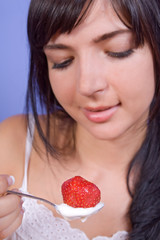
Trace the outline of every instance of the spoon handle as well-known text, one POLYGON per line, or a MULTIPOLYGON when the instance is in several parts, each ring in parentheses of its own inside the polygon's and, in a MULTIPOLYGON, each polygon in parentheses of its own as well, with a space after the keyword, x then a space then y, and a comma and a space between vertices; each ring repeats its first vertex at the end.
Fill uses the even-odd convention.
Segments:
POLYGON ((53 203, 43 198, 38 197, 28 194, 16 191, 11 190, 7 190, 6 193, 9 194, 14 194, 20 196, 26 197, 38 200, 45 202, 51 205, 55 208, 56 208, 56 204, 53 203))

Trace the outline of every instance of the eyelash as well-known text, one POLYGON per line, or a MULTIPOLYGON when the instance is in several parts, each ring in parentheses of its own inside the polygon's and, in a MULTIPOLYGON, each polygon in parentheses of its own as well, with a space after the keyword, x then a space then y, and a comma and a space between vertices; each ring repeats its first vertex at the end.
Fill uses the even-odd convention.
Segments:
POLYGON ((120 59, 125 58, 130 56, 134 51, 133 49, 129 49, 129 50, 122 52, 106 52, 108 56, 115 58, 119 58, 120 59))
MULTIPOLYGON (((129 49, 129 50, 122 52, 106 52, 106 54, 110 57, 120 59, 128 57, 134 52, 133 49, 129 49)), ((72 63, 73 59, 73 58, 69 59, 68 59, 61 63, 54 63, 53 67, 52 68, 52 69, 56 69, 61 70, 65 69, 72 63)))
POLYGON ((53 67, 51 68, 55 69, 59 69, 62 70, 66 68, 72 63, 73 59, 73 58, 69 59, 68 59, 64 61, 61 63, 54 63, 53 67))

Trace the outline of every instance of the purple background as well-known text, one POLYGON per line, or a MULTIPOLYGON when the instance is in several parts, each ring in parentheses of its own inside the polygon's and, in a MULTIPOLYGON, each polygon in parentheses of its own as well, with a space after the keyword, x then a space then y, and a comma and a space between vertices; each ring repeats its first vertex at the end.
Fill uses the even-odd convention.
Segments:
POLYGON ((28 9, 30 0, 0 0, 0 122, 6 118, 15 114, 24 113, 25 99, 27 83, 28 73, 29 54, 27 38, 27 29, 26 29, 28 9))

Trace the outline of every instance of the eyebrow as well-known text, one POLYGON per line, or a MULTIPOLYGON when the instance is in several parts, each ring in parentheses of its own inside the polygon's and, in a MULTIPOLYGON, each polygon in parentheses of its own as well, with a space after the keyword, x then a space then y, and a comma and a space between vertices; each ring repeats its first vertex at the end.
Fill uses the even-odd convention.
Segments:
MULTIPOLYGON (((130 33, 132 31, 128 29, 123 29, 121 30, 114 31, 112 32, 106 33, 94 39, 93 40, 94 43, 99 43, 111 38, 112 38, 118 35, 126 33, 130 33)), ((44 46, 44 51, 45 49, 52 50, 56 49, 59 50, 57 49, 62 50, 72 50, 72 47, 68 46, 69 45, 59 44, 50 43, 44 46)))
POLYGON ((59 44, 54 44, 50 43, 44 46, 44 50, 52 50, 56 49, 59 50, 57 49, 62 50, 72 50, 72 47, 68 46, 69 45, 59 44))
POLYGON ((126 33, 130 33, 132 31, 128 29, 122 29, 124 30, 119 30, 108 33, 103 34, 102 36, 98 37, 92 41, 95 43, 98 43, 114 37, 118 35, 126 33))

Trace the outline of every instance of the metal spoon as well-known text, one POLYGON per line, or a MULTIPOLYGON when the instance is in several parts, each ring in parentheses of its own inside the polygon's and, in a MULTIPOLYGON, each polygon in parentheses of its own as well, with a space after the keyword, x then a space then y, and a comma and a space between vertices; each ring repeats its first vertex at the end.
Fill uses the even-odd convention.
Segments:
POLYGON ((95 207, 89 208, 74 208, 63 203, 59 205, 55 204, 54 203, 47 200, 43 198, 34 196, 32 195, 21 192, 11 190, 7 190, 6 194, 14 194, 16 195, 30 198, 42 201, 49 204, 53 206, 57 212, 59 214, 65 219, 69 221, 77 219, 81 219, 82 223, 83 222, 90 216, 96 213, 102 209, 104 205, 102 202, 98 203, 95 207))
POLYGON ((7 193, 8 194, 12 194, 16 195, 30 198, 42 201, 47 203, 51 205, 56 209, 57 205, 43 198, 34 196, 29 194, 24 193, 12 190, 7 190, 6 194, 7 193))

